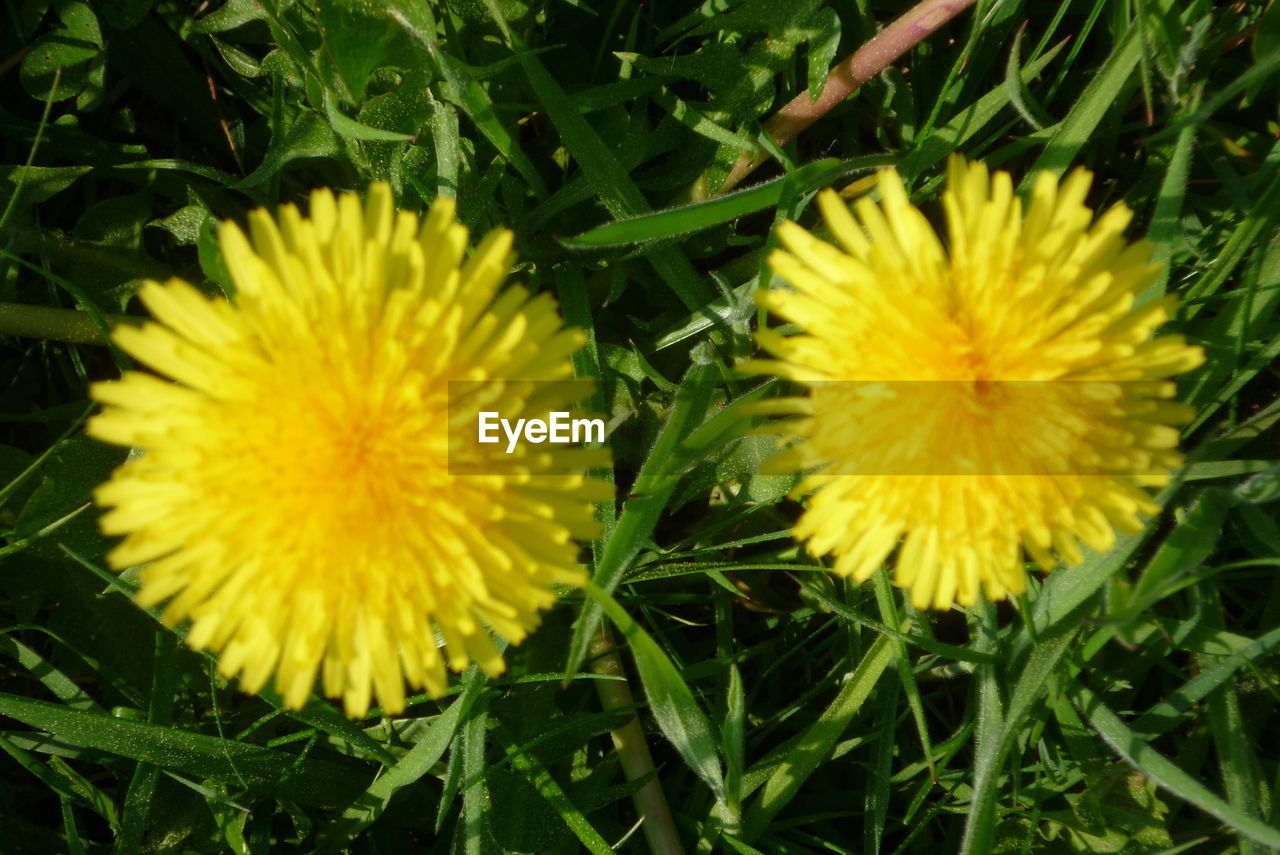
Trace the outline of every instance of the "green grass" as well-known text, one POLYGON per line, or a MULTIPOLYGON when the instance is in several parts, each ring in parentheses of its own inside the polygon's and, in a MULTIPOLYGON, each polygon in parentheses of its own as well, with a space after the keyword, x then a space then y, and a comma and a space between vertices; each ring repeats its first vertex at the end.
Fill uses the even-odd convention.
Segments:
POLYGON ((629 781, 608 734, 626 724, 630 707, 602 709, 589 649, 603 624, 622 645, 634 705, 686 851, 794 855, 877 852, 1252 853, 1280 851, 1280 418, 1280 3, 1144 0, 983 1, 942 29, 801 135, 732 196, 690 205, 699 176, 722 177, 766 117, 909 6, 908 2, 731 0, 676 4, 581 0, 391 0, 385 3, 237 0, 210 9, 170 0, 5 0, 0 36, 0 302, 80 311, 1 317, 0 360, 0 852, 576 852, 650 852, 631 797, 648 779, 629 781), (181 276, 214 292, 227 286, 212 224, 328 186, 357 188, 390 180, 401 205, 420 210, 439 194, 457 196, 460 216, 477 234, 503 224, 517 233, 520 281, 557 295, 566 319, 589 333, 576 369, 598 380, 600 406, 622 419, 612 440, 619 502, 589 554, 595 584, 552 611, 497 681, 467 672, 444 699, 415 698, 405 716, 351 722, 320 699, 293 714, 270 692, 246 697, 127 597, 135 580, 109 575, 89 493, 125 455, 82 437, 89 381, 115 376, 126 357, 90 342, 113 315, 141 313, 130 299, 142 279, 181 276), (1169 267, 1156 288, 1184 296, 1176 327, 1207 350, 1209 362, 1179 385, 1199 415, 1184 436, 1191 462, 1148 530, 1074 569, 1037 577, 1017 602, 930 615, 914 612, 883 576, 861 588, 831 577, 791 541, 790 479, 760 473, 769 440, 743 436, 742 405, 760 393, 730 368, 753 351, 754 292, 777 219, 816 223, 812 194, 896 163, 918 201, 935 214, 943 160, 953 150, 1011 171, 1093 169, 1095 207, 1125 200, 1169 267))

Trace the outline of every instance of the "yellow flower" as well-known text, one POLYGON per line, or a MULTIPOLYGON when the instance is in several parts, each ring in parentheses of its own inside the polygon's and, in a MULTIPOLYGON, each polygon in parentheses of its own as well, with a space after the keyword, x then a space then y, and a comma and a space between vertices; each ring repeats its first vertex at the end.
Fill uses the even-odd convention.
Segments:
POLYGON ((747 371, 772 373, 807 387, 808 396, 779 399, 768 410, 797 416, 773 426, 789 446, 777 459, 778 470, 808 472, 795 493, 812 495, 794 533, 817 556, 833 555, 835 573, 864 582, 896 551, 895 578, 918 608, 973 604, 981 593, 994 600, 1025 591, 1024 552, 1043 568, 1082 561, 1081 542, 1099 553, 1113 547, 1116 530, 1141 531, 1141 516, 1158 512, 1147 488, 1163 486, 1180 463, 1176 425, 1189 417, 1168 378, 1202 364, 1203 352, 1177 336, 1151 337, 1176 307, 1172 297, 1137 301, 1159 272, 1148 243, 1124 241, 1131 211, 1121 203, 1095 219, 1084 202, 1092 176, 1081 168, 1060 184, 1048 173, 1037 176, 1025 213, 1008 174, 952 158, 944 200, 949 248, 908 198, 896 171, 880 173, 880 204, 862 198, 853 213, 830 191, 817 201, 839 249, 790 222, 778 228, 783 246, 770 257, 772 269, 795 289, 760 294, 762 305, 800 330, 799 335, 761 329, 758 342, 777 359, 750 362, 747 371))
MULTIPOLYGON (((162 614, 169 626, 189 619, 189 645, 218 651, 220 672, 255 693, 271 678, 289 706, 302 707, 320 673, 325 694, 342 697, 348 715, 364 716, 373 696, 388 714, 404 709, 404 682, 437 695, 447 690, 445 666, 459 672, 473 660, 492 676, 505 666, 490 629, 515 644, 538 624, 538 612, 555 602, 552 585, 582 582, 574 539, 594 536, 593 503, 610 493, 572 469, 591 457, 580 450, 542 444, 485 473, 483 460, 450 458, 452 432, 473 432, 476 413, 449 407, 449 381, 483 381, 489 408, 514 419, 572 403, 565 384, 537 384, 571 375, 570 355, 584 340, 579 330, 565 330, 552 298, 500 286, 513 258, 511 232, 495 230, 465 259, 468 231, 455 221, 453 201, 440 198, 421 222, 414 213, 394 210, 390 187, 376 183, 363 204, 355 194, 312 193, 309 218, 285 205, 276 220, 260 209, 249 217, 251 241, 232 223, 221 226, 222 251, 235 287, 234 300, 208 299, 185 281, 147 282, 138 293, 158 322, 115 329, 118 345, 166 379, 134 370, 91 391, 106 406, 87 428, 98 439, 139 449, 96 493, 105 533, 125 536, 108 560, 117 569, 143 564, 138 602, 146 608, 168 600, 162 614), (466 475, 450 472, 450 463, 472 463, 466 475)), ((464 456, 492 449, 502 458, 501 446, 470 446, 464 456)))

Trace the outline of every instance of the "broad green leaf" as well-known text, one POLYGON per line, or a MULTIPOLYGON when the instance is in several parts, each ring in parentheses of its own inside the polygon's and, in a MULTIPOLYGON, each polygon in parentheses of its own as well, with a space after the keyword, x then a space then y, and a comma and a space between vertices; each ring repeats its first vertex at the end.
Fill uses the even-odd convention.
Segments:
POLYGON ((212 215, 204 205, 191 204, 181 208, 169 216, 154 220, 146 225, 162 229, 172 235, 179 245, 193 246, 198 243, 201 232, 207 220, 212 219, 212 215))
POLYGON ((95 69, 101 67, 102 37, 95 18, 87 5, 77 0, 71 0, 59 10, 66 28, 51 31, 32 44, 23 59, 19 72, 20 83, 30 96, 37 99, 59 101, 76 96, 91 82, 95 69))
MULTIPOLYGON (((435 34, 428 4, 412 4, 404 1, 369 3, 358 0, 321 0, 317 5, 317 18, 324 41, 324 55, 337 69, 343 102, 356 106, 363 101, 366 87, 373 70, 385 65, 406 68, 424 65, 427 59, 411 40, 435 34), (404 23, 417 25, 414 32, 404 33, 404 23)), ((351 136, 343 130, 335 122, 335 131, 351 136)), ((338 110, 326 107, 332 114, 338 110)))
POLYGON ((254 187, 270 179, 292 162, 307 158, 333 157, 339 153, 339 147, 330 126, 315 113, 305 111, 294 123, 279 144, 274 141, 263 160, 256 169, 235 185, 235 189, 246 189, 254 187))
POLYGON ((4 194, 0 199, 0 209, 8 207, 10 196, 15 192, 19 192, 19 201, 25 204, 38 204, 67 189, 81 177, 92 171, 91 166, 73 166, 51 167, 29 166, 0 166, 0 191, 4 194))
POLYGON ((415 140, 413 135, 368 126, 348 117, 340 111, 334 103, 332 97, 326 94, 324 102, 326 114, 334 131, 343 136, 353 139, 369 141, 402 142, 415 140))
POLYGON ((215 10, 197 19, 192 26, 191 31, 197 34, 226 32, 256 20, 267 20, 268 14, 261 3, 254 0, 228 0, 215 10))

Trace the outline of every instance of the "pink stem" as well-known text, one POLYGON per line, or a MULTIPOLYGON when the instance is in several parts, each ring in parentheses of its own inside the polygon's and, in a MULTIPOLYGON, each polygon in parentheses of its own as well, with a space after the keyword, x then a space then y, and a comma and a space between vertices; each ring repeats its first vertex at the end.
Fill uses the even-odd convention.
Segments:
MULTIPOLYGON (((807 89, 766 121, 764 126, 776 143, 785 145, 845 99, 859 87, 961 12, 974 4, 977 0, 922 0, 832 69, 817 100, 813 101, 807 89)), ((716 193, 726 193, 769 158, 766 152, 758 150, 743 154, 716 193)))

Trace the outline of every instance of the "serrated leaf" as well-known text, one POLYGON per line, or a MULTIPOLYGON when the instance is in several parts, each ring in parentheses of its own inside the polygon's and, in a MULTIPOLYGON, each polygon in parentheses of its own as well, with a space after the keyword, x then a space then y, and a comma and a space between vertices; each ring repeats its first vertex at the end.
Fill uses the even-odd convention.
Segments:
POLYGON ((307 158, 332 157, 339 153, 338 143, 329 124, 314 113, 306 112, 297 119, 279 144, 273 144, 260 165, 251 173, 235 185, 235 189, 247 189, 258 185, 268 180, 292 162, 307 158))
POLYGON ((403 68, 423 67, 428 61, 425 54, 411 39, 421 40, 424 32, 435 29, 426 3, 413 4, 400 0, 390 3, 369 3, 358 0, 322 0, 317 7, 317 17, 325 44, 325 56, 334 64, 342 82, 342 100, 354 106, 362 102, 367 84, 374 70, 385 65, 403 68))
POLYGON ((212 214, 202 205, 187 205, 167 217, 157 219, 147 224, 150 227, 160 228, 170 233, 180 245, 196 245, 199 241, 201 231, 204 227, 206 222, 212 219, 212 214))
POLYGON ((415 139, 413 135, 371 127, 348 117, 339 110, 333 102, 332 98, 326 93, 324 105, 328 119, 335 132, 349 138, 367 141, 398 142, 411 141, 415 139))

